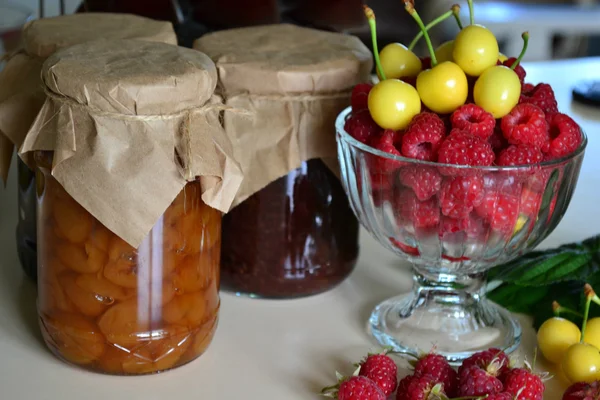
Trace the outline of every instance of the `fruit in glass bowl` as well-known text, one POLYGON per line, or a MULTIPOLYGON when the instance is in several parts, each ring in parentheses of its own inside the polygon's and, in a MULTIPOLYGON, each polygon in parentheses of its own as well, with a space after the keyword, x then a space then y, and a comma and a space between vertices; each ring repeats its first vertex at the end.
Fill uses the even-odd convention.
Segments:
MULTIPOLYGON (((386 300, 375 308, 370 317, 369 328, 377 341, 398 351, 416 354, 427 351, 433 346, 451 362, 458 363, 479 350, 495 346, 511 353, 520 344, 521 328, 511 313, 485 299, 486 270, 511 260, 534 248, 556 228, 565 213, 575 189, 587 142, 585 134, 569 116, 557 112, 554 95, 550 86, 521 84, 517 73, 505 66, 489 66, 514 72, 519 91, 517 102, 498 116, 475 103, 472 95, 448 114, 435 113, 426 109, 416 113, 405 127, 395 130, 380 126, 370 116, 372 103, 356 100, 371 95, 369 85, 358 85, 353 94, 353 105, 340 114, 336 122, 338 153, 343 185, 355 213, 364 227, 379 243, 412 265, 414 279, 413 292, 386 300)), ((517 60, 509 59, 510 66, 516 66, 517 60)), ((409 13, 415 9, 408 3, 409 13)))

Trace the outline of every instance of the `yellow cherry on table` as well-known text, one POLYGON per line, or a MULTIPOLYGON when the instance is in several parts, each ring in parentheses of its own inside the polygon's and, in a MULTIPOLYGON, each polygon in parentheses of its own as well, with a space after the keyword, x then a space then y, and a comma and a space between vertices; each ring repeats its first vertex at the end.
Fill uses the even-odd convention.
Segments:
POLYGON ((448 114, 454 111, 465 103, 468 95, 468 84, 466 75, 458 65, 452 62, 447 61, 440 63, 431 69, 423 71, 418 75, 416 85, 418 93, 423 103, 431 110, 440 114, 448 114))
POLYGON ((549 361, 556 364, 561 362, 569 347, 579 342, 581 338, 581 333, 579 327, 572 322, 566 319, 558 317, 554 317, 545 321, 538 330, 537 335, 537 340, 540 350, 545 358, 549 361))
POLYGON ((453 61, 454 40, 450 40, 443 43, 435 49, 435 54, 438 64, 446 61, 453 61))
POLYGON ((488 68, 496 64, 499 56, 499 49, 497 40, 491 31, 480 25, 469 25, 460 31, 456 37, 454 42, 453 57, 454 62, 460 66, 466 74, 476 77, 480 75, 488 68))
POLYGON ((422 62, 416 54, 400 43, 392 43, 387 45, 381 50, 379 54, 381 65, 387 79, 396 79, 404 77, 416 77, 422 68, 422 62))
POLYGON ((585 343, 589 343, 597 348, 600 348, 600 318, 596 317, 588 320, 585 331, 584 340, 585 343))
POLYGON ((386 79, 376 84, 369 93, 368 98, 368 108, 373 119, 381 128, 397 130, 405 129, 412 120, 414 116, 420 113, 421 109, 421 101, 416 89, 409 84, 397 79, 386 79))
POLYGON ((578 382, 585 382, 590 383, 596 380, 600 379, 600 351, 595 347, 586 343, 578 343, 569 347, 563 358, 562 365, 562 369, 567 378, 573 383, 578 382))
POLYGON ((505 66, 494 66, 489 68, 480 75, 475 84, 473 91, 473 95, 475 103, 486 111, 490 113, 497 119, 507 115, 518 103, 521 92, 521 84, 516 72, 505 66))

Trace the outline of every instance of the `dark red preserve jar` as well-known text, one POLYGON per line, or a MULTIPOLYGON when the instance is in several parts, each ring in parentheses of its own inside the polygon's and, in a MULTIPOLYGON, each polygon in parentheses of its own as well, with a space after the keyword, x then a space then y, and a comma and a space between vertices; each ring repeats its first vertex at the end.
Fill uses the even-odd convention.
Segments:
POLYGON ((334 125, 335 117, 349 102, 351 88, 357 83, 367 81, 371 67, 371 53, 358 39, 351 36, 282 24, 237 29, 207 34, 196 41, 194 47, 211 57, 217 66, 220 82, 217 92, 229 107, 250 111, 250 116, 226 111, 223 119, 224 127, 234 147, 234 153, 244 172, 244 179, 234 201, 234 206, 223 220, 221 260, 221 288, 254 297, 287 298, 311 295, 328 290, 340 283, 351 273, 358 257, 358 224, 337 175, 337 156, 334 125))

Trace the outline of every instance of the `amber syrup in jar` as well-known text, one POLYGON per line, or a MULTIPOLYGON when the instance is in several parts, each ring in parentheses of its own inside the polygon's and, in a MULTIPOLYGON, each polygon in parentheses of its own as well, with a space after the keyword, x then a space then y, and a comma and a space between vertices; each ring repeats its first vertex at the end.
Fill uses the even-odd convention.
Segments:
POLYGON ((321 160, 315 159, 303 163, 301 167, 273 182, 241 203, 224 216, 221 271, 221 282, 223 289, 242 295, 267 298, 291 298, 312 295, 331 289, 345 279, 354 268, 358 255, 358 244, 359 226, 339 180, 321 160))

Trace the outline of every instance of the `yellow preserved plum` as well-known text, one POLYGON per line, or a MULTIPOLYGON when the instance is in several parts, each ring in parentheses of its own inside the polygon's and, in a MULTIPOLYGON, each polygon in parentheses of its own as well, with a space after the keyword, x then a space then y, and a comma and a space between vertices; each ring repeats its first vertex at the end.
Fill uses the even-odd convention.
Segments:
POLYGON ((83 247, 64 241, 56 247, 55 251, 59 261, 75 272, 84 273, 94 273, 100 271, 106 263, 106 254, 92 246, 87 246, 83 247))
POLYGON ((214 271, 212 271, 212 265, 213 261, 211 252, 206 253, 201 253, 189 256, 184 259, 177 268, 173 278, 173 282, 178 292, 185 293, 200 291, 206 288, 214 278, 214 271))
POLYGON ((163 318, 165 322, 192 327, 201 324, 203 320, 207 317, 207 313, 205 295, 201 292, 196 292, 177 296, 163 308, 163 318))
POLYGON ((110 308, 99 318, 98 323, 100 330, 105 336, 108 342, 116 344, 120 346, 127 347, 132 346, 143 340, 151 334, 150 329, 150 324, 151 312, 145 307, 141 307, 136 298, 117 304, 110 308))
POLYGON ((110 282, 99 275, 93 274, 81 274, 76 279, 76 284, 84 290, 104 299, 107 303, 111 304, 118 301, 127 299, 133 295, 123 288, 110 282))
POLYGON ((59 201, 55 201, 52 208, 57 229, 62 237, 74 243, 82 243, 88 239, 92 226, 92 217, 78 203, 68 197, 59 201))
POLYGON ((96 317, 103 313, 107 307, 114 303, 114 299, 107 297, 100 296, 92 291, 85 290, 76 283, 78 278, 75 274, 67 273, 61 275, 58 279, 67 296, 79 311, 86 316, 96 317))

